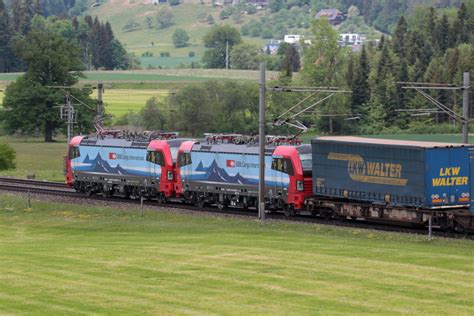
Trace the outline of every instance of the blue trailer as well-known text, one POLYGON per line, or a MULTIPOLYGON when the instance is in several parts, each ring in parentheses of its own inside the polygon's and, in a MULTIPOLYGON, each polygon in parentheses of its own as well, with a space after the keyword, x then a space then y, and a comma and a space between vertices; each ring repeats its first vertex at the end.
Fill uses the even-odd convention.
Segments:
POLYGON ((362 201, 393 206, 435 210, 445 208, 465 207, 470 203, 469 169, 469 145, 446 143, 390 140, 353 137, 320 137, 312 141, 313 165, 313 194, 355 201, 362 201))

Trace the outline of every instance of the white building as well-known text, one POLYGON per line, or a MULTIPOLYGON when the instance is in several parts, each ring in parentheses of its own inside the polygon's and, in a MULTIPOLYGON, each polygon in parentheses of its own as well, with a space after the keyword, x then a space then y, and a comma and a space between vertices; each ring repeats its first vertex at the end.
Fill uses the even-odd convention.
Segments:
POLYGON ((339 34, 339 41, 338 41, 341 46, 345 46, 360 45, 364 43, 367 39, 367 38, 364 34, 352 33, 343 33, 339 34))
POLYGON ((300 42, 303 37, 302 35, 285 35, 284 38, 284 42, 291 44, 300 43, 300 42))

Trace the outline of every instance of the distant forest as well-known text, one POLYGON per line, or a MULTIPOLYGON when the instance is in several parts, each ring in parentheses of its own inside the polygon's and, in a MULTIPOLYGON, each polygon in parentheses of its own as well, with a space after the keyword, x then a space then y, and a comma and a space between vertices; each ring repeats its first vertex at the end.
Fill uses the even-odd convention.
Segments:
POLYGON ((459 8, 462 3, 467 1, 457 0, 315 0, 311 1, 307 0, 308 4, 312 5, 312 9, 317 12, 319 10, 323 8, 337 8, 343 12, 347 12, 350 6, 357 6, 364 18, 367 24, 374 26, 377 29, 386 33, 391 33, 402 15, 406 16, 409 15, 415 11, 417 7, 452 8, 459 8))
POLYGON ((102 22, 88 15, 79 17, 69 16, 69 12, 79 3, 74 0, 66 1, 57 1, 49 0, 45 1, 33 0, 9 0, 9 8, 0 0, 0 43, 0 72, 9 72, 24 71, 25 67, 20 61, 15 53, 15 43, 25 36, 32 30, 40 30, 53 33, 66 39, 80 48, 82 53, 84 69, 126 69, 136 62, 126 51, 122 44, 116 38, 109 22, 102 22))

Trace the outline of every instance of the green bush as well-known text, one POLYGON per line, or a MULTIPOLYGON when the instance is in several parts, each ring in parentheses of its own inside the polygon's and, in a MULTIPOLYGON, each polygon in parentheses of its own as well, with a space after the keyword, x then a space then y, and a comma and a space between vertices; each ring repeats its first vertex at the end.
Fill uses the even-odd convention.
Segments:
POLYGON ((0 170, 2 170, 15 169, 16 165, 15 162, 16 154, 13 148, 4 142, 3 144, 0 144, 0 170))
POLYGON ((195 56, 195 52, 194 51, 190 51, 188 54, 188 57, 194 57, 195 56))

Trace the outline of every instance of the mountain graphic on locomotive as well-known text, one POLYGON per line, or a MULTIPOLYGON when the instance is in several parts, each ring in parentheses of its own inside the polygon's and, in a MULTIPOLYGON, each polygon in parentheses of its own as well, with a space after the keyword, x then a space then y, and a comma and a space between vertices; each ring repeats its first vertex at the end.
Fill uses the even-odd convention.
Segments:
MULTIPOLYGON (((311 145, 302 145, 300 141, 283 137, 268 137, 265 151, 265 188, 266 210, 282 212, 286 215, 301 214, 331 218, 347 218, 370 221, 426 225, 430 217, 436 227, 455 229, 474 229, 474 212, 469 211, 472 189, 468 180, 474 172, 474 153, 469 145, 444 143, 387 140, 340 136, 336 137, 320 137, 312 140, 311 145)), ((204 140, 183 139, 172 133, 155 134, 147 137, 117 137, 117 135, 77 136, 71 140, 66 161, 66 184, 87 195, 99 193, 106 197, 111 195, 135 198, 142 197, 158 200, 161 204, 169 201, 182 202, 203 206, 257 208, 259 172, 258 144, 254 138, 237 134, 208 134, 204 140)))

